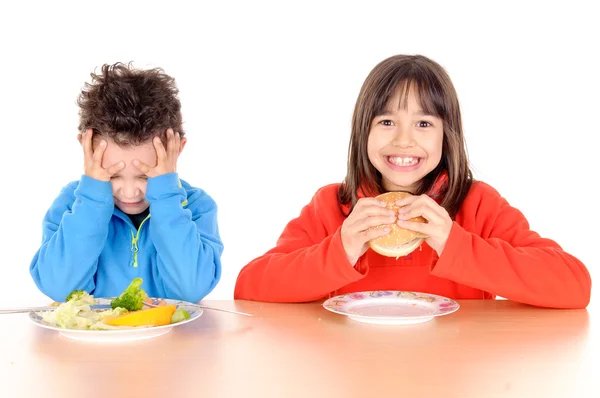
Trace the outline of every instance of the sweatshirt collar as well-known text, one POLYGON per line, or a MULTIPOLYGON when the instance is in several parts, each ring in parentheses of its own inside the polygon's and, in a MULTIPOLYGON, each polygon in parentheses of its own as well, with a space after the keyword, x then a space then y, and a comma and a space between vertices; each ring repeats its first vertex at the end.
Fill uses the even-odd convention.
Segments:
MULTIPOLYGON (((440 203, 447 189, 448 181, 448 175, 447 171, 443 171, 436 179, 429 190, 425 193, 437 202, 440 203)), ((378 195, 377 193, 368 192, 365 186, 361 186, 357 192, 357 197, 360 199, 366 197, 374 197, 378 195)))

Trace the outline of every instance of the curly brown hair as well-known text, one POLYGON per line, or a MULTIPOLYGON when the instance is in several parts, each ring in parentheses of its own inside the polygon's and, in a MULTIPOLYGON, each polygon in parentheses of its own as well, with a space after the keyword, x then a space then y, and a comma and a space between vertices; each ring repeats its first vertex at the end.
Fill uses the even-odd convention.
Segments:
POLYGON ((79 108, 79 132, 92 128, 95 137, 108 137, 121 146, 138 145, 148 141, 158 135, 166 146, 166 129, 171 128, 183 137, 181 106, 175 79, 166 74, 161 68, 147 69, 146 70, 133 68, 132 64, 116 63, 112 65, 104 64, 101 68, 101 74, 91 73, 92 83, 86 83, 77 100, 79 108))
POLYGON ((367 150, 367 144, 372 121, 377 115, 381 115, 390 100, 398 90, 406 95, 409 87, 415 87, 422 107, 428 113, 440 117, 443 121, 444 132, 443 141, 442 158, 439 165, 420 181, 416 194, 422 194, 429 191, 439 176, 445 172, 449 176, 441 206, 445 208, 452 217, 456 215, 473 182, 473 175, 470 169, 462 126, 461 112, 456 91, 448 75, 441 65, 423 55, 395 55, 384 60, 375 66, 364 82, 356 102, 352 122, 352 128, 348 154, 347 175, 337 194, 340 205, 349 205, 350 212, 358 200, 358 190, 362 189, 365 194, 377 195, 385 192, 381 174, 369 161, 367 150))

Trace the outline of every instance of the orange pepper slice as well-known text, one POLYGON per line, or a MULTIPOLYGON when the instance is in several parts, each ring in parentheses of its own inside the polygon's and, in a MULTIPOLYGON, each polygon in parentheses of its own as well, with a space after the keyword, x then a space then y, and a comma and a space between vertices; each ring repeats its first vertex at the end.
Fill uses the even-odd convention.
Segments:
POLYGON ((134 327, 139 326, 161 326, 170 324, 172 315, 176 310, 176 305, 165 305, 165 306, 130 312, 117 317, 108 317, 104 318, 103 322, 108 325, 117 326, 130 326, 134 327))

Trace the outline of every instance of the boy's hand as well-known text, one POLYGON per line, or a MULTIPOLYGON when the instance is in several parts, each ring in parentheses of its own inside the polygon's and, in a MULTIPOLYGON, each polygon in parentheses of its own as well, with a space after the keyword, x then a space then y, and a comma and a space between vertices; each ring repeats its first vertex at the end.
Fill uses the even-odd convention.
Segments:
POLYGON ((137 159, 132 162, 134 166, 148 177, 154 177, 170 173, 176 172, 177 160, 181 150, 181 139, 179 133, 174 133, 172 129, 167 129, 167 148, 166 151, 159 137, 154 137, 153 142, 157 155, 157 164, 154 168, 149 166, 137 159))
POLYGON ((102 159, 107 146, 106 140, 101 140, 96 150, 93 149, 92 140, 93 133, 90 128, 83 133, 78 135, 78 139, 82 145, 84 153, 84 174, 89 177, 98 180, 108 182, 112 176, 124 168, 125 165, 123 161, 117 163, 112 165, 106 169, 102 167, 102 159))

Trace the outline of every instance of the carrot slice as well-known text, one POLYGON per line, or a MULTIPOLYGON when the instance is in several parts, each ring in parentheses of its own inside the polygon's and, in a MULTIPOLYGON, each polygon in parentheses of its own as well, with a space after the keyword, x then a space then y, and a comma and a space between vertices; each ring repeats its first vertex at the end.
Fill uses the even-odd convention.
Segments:
MULTIPOLYGON (((168 303, 164 300, 166 299, 162 299, 155 305, 160 306, 164 306, 168 303)), ((153 300, 152 298, 148 298, 144 300, 144 303, 147 304, 152 305, 154 301, 153 300)))

